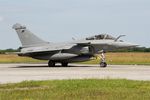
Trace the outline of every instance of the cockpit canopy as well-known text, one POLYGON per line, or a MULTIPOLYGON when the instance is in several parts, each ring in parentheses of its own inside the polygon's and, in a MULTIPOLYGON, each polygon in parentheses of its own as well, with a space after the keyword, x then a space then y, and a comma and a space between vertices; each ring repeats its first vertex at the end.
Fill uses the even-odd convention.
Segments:
POLYGON ((109 40, 113 40, 117 39, 111 36, 112 35, 104 34, 98 34, 100 35, 96 35, 91 37, 86 38, 86 40, 100 40, 105 39, 109 40))

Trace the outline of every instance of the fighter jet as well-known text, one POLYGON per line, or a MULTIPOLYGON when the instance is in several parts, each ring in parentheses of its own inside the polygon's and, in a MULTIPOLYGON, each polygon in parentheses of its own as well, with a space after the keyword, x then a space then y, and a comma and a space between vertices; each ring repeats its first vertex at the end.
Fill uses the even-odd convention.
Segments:
POLYGON ((56 63, 61 63, 62 66, 68 66, 68 63, 75 62, 80 62, 89 60, 97 54, 101 52, 102 58, 102 59, 100 62, 100 66, 102 67, 106 67, 107 65, 104 53, 104 51, 117 49, 120 48, 128 48, 137 46, 138 45, 126 42, 125 42, 119 39, 125 35, 121 35, 116 38, 111 36, 107 34, 100 34, 82 39, 76 40, 70 41, 72 42, 55 43, 51 43, 43 40, 38 37, 31 32, 24 26, 18 23, 15 23, 12 28, 16 31, 21 42, 22 46, 20 52, 17 54, 20 56, 26 56, 31 57, 37 59, 44 60, 48 60, 48 66, 50 67, 54 67, 56 63))

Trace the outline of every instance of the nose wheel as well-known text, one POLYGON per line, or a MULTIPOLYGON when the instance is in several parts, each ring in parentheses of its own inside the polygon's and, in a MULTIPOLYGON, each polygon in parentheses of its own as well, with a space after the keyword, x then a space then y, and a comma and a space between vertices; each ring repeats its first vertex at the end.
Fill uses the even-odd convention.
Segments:
POLYGON ((107 63, 105 62, 100 62, 100 67, 107 67, 107 63))

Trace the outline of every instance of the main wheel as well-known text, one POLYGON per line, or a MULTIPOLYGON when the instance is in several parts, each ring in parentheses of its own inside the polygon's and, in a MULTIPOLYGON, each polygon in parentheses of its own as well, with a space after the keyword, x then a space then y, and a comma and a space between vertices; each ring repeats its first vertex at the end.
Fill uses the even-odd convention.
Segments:
POLYGON ((55 62, 54 62, 50 60, 49 59, 48 66, 51 67, 55 67, 55 62))
POLYGON ((69 65, 67 64, 69 63, 65 62, 60 63, 63 65, 61 66, 67 67, 69 65))
POLYGON ((107 67, 107 63, 105 62, 101 62, 100 65, 100 67, 107 67))

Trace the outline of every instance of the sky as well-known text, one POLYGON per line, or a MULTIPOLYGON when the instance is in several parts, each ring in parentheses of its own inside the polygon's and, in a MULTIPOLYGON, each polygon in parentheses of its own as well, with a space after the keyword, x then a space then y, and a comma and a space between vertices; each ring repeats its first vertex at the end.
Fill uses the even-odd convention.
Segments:
POLYGON ((21 46, 21 44, 16 33, 12 28, 12 24, 19 23, 26 26, 29 30, 44 40, 51 42, 58 42, 71 41, 72 38, 79 39, 102 33, 106 33, 116 37, 120 35, 126 35, 126 37, 122 37, 122 40, 138 44, 141 46, 150 47, 150 0, 0 0, 0 49, 17 48, 21 46))

